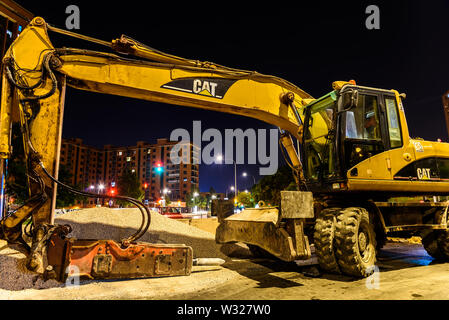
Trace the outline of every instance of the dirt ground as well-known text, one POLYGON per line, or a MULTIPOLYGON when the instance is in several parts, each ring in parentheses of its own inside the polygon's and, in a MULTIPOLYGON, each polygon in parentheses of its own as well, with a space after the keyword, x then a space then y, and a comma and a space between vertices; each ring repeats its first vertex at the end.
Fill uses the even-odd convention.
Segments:
POLYGON ((183 300, 347 300, 449 300, 449 263, 443 264, 433 263, 432 258, 427 255, 421 245, 405 243, 389 243, 381 252, 378 265, 379 271, 375 278, 356 280, 343 276, 324 274, 312 277, 308 275, 310 269, 317 261, 313 258, 305 263, 286 263, 265 259, 251 259, 250 256, 242 258, 243 250, 239 251, 240 258, 231 258, 223 266, 205 267, 194 266, 191 276, 117 281, 96 281, 83 283, 79 286, 44 289, 30 289, 14 291, 0 289, 0 299, 52 299, 61 300, 94 299, 107 300, 116 299, 183 300))

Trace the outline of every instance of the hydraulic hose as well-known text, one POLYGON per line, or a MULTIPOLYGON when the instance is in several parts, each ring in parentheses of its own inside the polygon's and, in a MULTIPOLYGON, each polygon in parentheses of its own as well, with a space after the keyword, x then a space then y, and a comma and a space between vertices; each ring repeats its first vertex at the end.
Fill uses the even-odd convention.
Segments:
POLYGON ((137 232, 122 241, 122 244, 126 246, 128 243, 136 241, 146 233, 150 225, 151 221, 151 215, 149 210, 143 203, 136 199, 130 197, 120 196, 111 196, 80 191, 72 187, 67 185, 60 181, 55 178, 47 171, 42 162, 39 162, 40 165, 43 171, 52 181, 65 188, 69 190, 70 192, 84 196, 94 198, 110 199, 110 198, 127 201, 133 204, 138 207, 142 214, 142 223, 137 232))

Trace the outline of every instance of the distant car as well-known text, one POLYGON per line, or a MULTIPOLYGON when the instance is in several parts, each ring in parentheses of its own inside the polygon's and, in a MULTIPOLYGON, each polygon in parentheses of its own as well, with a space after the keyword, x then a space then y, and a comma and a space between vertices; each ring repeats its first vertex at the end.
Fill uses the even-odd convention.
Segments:
POLYGON ((184 218, 184 217, 181 212, 182 211, 180 208, 172 207, 164 207, 160 208, 160 213, 165 216, 172 219, 180 219, 184 218))

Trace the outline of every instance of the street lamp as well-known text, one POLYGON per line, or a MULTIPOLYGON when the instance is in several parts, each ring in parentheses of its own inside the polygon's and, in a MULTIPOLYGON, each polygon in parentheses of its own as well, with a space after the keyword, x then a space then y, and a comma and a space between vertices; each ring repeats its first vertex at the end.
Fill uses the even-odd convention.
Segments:
POLYGON ((230 186, 226 191, 226 196, 228 199, 228 190, 232 191, 236 191, 235 190, 234 186, 230 186))
MULTIPOLYGON (((103 184, 99 184, 98 187, 99 193, 102 193, 103 189, 104 191, 105 186, 103 184)), ((100 198, 97 198, 97 205, 100 205, 100 198)), ((91 188, 93 187, 92 185, 91 188)))
MULTIPOLYGON (((234 186, 235 193, 237 196, 238 191, 237 186, 237 177, 236 162, 232 159, 228 159, 231 160, 232 160, 234 164, 234 179, 235 177, 234 186)), ((220 162, 223 160, 223 156, 222 155, 218 155, 216 158, 217 161, 220 162)))
MULTIPOLYGON (((247 177, 249 175, 245 172, 243 172, 242 176, 245 177, 247 177)), ((251 177, 253 178, 254 186, 256 183, 256 181, 254 176, 252 174, 251 177)))
POLYGON ((192 196, 193 196, 192 200, 193 204, 193 212, 197 212, 197 209, 198 203, 196 198, 200 195, 199 194, 198 192, 194 192, 192 196))

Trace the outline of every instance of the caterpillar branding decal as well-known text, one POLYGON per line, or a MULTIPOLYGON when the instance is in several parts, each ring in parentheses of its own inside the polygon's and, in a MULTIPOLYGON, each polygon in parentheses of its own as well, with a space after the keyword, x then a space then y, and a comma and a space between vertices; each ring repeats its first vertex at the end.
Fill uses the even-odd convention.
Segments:
POLYGON ((449 158, 431 157, 428 158, 420 159, 406 166, 399 171, 394 177, 395 180, 412 181, 416 181, 449 182, 449 158))
POLYGON ((431 177, 430 168, 417 168, 417 178, 420 180, 429 180, 431 177))
POLYGON ((205 96, 215 98, 222 99, 231 86, 236 82, 236 80, 213 78, 184 78, 175 80, 161 86, 162 88, 205 96))

